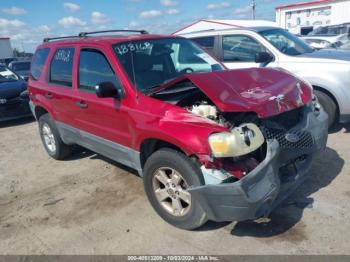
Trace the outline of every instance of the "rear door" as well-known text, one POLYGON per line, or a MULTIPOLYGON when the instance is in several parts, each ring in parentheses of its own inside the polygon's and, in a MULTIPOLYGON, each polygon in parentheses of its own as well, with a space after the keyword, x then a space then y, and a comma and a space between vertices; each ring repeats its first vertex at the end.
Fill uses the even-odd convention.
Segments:
POLYGON ((73 89, 73 67, 76 62, 76 52, 75 47, 71 46, 65 47, 59 47, 54 51, 50 61, 50 65, 48 70, 46 82, 47 81, 45 89, 44 97, 51 103, 54 114, 55 120, 62 123, 74 126, 75 122, 74 109, 72 101, 73 89))

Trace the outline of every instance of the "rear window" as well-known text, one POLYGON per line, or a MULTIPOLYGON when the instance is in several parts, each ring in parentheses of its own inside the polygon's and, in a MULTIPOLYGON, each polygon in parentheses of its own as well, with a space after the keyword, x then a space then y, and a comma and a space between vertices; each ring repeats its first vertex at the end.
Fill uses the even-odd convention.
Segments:
POLYGON ((202 47, 206 49, 208 51, 212 52, 214 47, 214 37, 202 37, 198 38, 194 38, 190 40, 192 40, 202 47))
POLYGON ((64 86, 71 87, 72 85, 72 72, 73 64, 74 52, 74 48, 58 48, 51 62, 50 71, 50 83, 56 84, 64 86))
POLYGON ((50 49, 48 48, 41 48, 43 49, 38 49, 35 54, 31 65, 31 72, 30 72, 32 79, 37 80, 40 78, 42 71, 44 65, 48 56, 50 49))
POLYGON ((15 71, 22 71, 29 70, 30 66, 30 62, 20 62, 22 63, 17 63, 13 64, 12 69, 15 71))

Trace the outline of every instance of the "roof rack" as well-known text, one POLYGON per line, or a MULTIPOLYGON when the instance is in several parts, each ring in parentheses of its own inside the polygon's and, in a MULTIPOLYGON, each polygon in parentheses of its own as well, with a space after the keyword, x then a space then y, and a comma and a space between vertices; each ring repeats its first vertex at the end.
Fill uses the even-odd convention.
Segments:
POLYGON ((147 34, 149 33, 145 30, 105 30, 103 31, 99 31, 85 32, 81 32, 77 35, 73 36, 65 36, 59 37, 45 38, 44 37, 43 42, 48 42, 53 40, 68 39, 85 37, 92 34, 96 34, 114 32, 127 32, 134 33, 147 34))
POLYGON ((127 32, 134 33, 147 34, 149 33, 145 30, 102 30, 104 31, 99 31, 85 32, 81 32, 77 35, 80 37, 86 37, 87 35, 96 34, 104 33, 117 32, 127 32))
POLYGON ((77 38, 80 36, 61 36, 63 37, 59 37, 45 38, 44 37, 43 42, 48 42, 52 40, 68 39, 73 38, 77 38))

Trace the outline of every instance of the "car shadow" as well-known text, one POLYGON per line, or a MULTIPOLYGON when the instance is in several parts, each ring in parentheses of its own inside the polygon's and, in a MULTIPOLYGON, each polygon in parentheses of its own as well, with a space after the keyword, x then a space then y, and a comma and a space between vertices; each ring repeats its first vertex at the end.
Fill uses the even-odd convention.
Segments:
POLYGON ((276 236, 286 232, 292 228, 302 219, 303 213, 306 208, 313 208, 314 199, 310 195, 329 185, 340 173, 344 165, 344 160, 340 157, 336 151, 330 148, 326 148, 326 150, 318 156, 316 158, 311 169, 308 177, 302 185, 290 196, 277 207, 270 215, 266 221, 246 221, 234 223, 226 222, 216 223, 211 221, 199 228, 198 231, 207 231, 225 227, 230 228, 232 223, 233 228, 229 229, 231 234, 235 236, 239 236, 265 238, 276 236))
POLYGON ((72 154, 67 158, 64 159, 64 161, 72 161, 82 159, 84 158, 91 157, 97 153, 95 153, 87 149, 81 147, 77 145, 74 145, 73 148, 72 154))
POLYGON ((339 123, 335 125, 329 130, 330 135, 331 134, 336 133, 343 129, 344 129, 344 133, 350 133, 350 123, 339 123))
POLYGON ((22 118, 0 122, 0 128, 4 128, 9 127, 22 125, 30 123, 35 121, 34 117, 30 116, 22 118))
POLYGON ((131 174, 141 178, 138 173, 137 170, 131 168, 120 163, 103 156, 98 154, 95 154, 91 156, 90 159, 95 160, 93 159, 98 159, 108 163, 131 174))
MULTIPOLYGON (((209 231, 219 229, 224 227, 229 228, 232 224, 233 228, 229 229, 231 234, 235 236, 246 236, 264 238, 273 237, 288 231, 292 228, 302 219, 303 213, 306 208, 313 208, 314 199, 310 195, 329 185, 340 173, 345 163, 335 150, 328 147, 315 159, 309 175, 305 182, 289 197, 278 207, 271 213, 267 221, 255 221, 231 222, 216 222, 210 221, 194 231, 209 231)), ((66 160, 75 160, 87 157, 93 160, 101 160, 106 162, 139 177, 137 171, 117 162, 88 150, 77 147, 74 154, 66 160)))

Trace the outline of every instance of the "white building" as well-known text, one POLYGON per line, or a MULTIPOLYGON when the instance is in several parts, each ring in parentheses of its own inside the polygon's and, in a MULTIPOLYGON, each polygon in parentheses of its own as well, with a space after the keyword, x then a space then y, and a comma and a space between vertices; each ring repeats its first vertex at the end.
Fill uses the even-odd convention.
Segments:
POLYGON ((304 2, 300 3, 281 6, 276 7, 276 21, 279 26, 295 34, 306 34, 311 31, 315 28, 320 26, 335 25, 350 22, 350 0, 315 0, 317 1, 304 2))
POLYGON ((13 52, 10 41, 10 38, 6 37, 0 37, 0 59, 5 59, 14 57, 13 56, 13 52))
POLYGON ((206 19, 202 19, 193 23, 178 30, 173 33, 175 35, 185 34, 186 33, 202 31, 207 30, 216 30, 227 29, 247 27, 266 26, 278 26, 275 22, 263 20, 222 20, 206 19))

